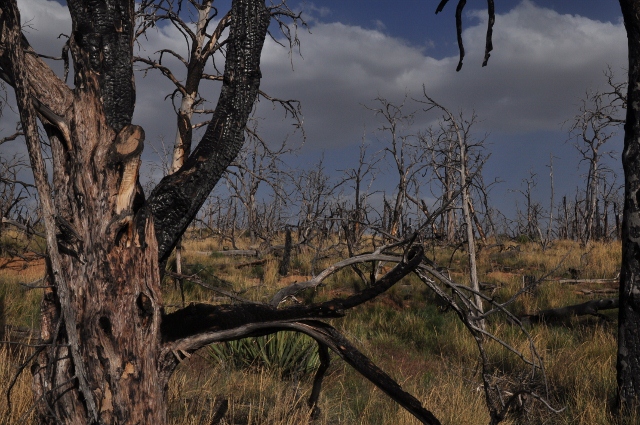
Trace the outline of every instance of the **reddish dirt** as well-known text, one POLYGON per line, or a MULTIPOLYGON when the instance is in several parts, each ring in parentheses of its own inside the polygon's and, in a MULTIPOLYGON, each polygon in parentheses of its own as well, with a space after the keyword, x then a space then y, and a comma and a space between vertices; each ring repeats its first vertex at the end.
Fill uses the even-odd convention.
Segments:
POLYGON ((45 266, 45 260, 33 253, 27 253, 22 257, 0 257, 0 272, 6 276, 10 276, 13 277, 23 275, 27 269, 31 273, 40 273, 44 274, 45 266))

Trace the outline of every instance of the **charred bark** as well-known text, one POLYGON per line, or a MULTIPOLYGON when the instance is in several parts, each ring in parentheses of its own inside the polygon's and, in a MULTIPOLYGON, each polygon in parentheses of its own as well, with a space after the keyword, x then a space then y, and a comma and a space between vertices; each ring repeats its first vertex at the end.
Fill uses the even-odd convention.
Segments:
MULTIPOLYGON (((146 202, 138 191, 138 171, 144 136, 143 129, 131 123, 135 99, 133 75, 134 0, 68 0, 73 25, 68 45, 74 62, 75 90, 70 90, 32 51, 22 33, 16 0, 0 0, 0 77, 14 87, 43 214, 48 253, 48 282, 41 308, 42 318, 41 337, 46 346, 33 369, 39 423, 92 424, 166 424, 166 391, 169 378, 184 356, 210 343, 291 330, 308 334, 322 346, 323 368, 328 364, 328 347, 425 424, 439 424, 438 420, 332 327, 315 319, 334 317, 383 293, 426 260, 421 248, 399 249, 412 245, 411 239, 379 248, 376 253, 334 265, 310 281, 282 289, 268 305, 249 303, 216 306, 195 304, 167 315, 162 310, 159 265, 164 262, 221 176, 242 147, 247 120, 259 92, 261 54, 271 15, 263 0, 233 0, 229 18, 230 24, 220 98, 203 138, 179 170, 163 179, 146 202), (287 295, 315 286, 338 268, 365 261, 394 261, 398 265, 380 279, 372 272, 371 286, 345 298, 307 306, 282 307, 280 303, 287 295), (40 120, 49 140, 52 179, 48 177, 36 119, 40 120)), ((187 120, 182 117, 179 129, 181 137, 189 138, 187 120)), ((322 369, 314 386, 311 404, 316 405, 322 369)), ((396 227, 404 198, 399 197, 392 228, 396 227)), ((477 306, 469 302, 467 312, 477 312, 477 306)), ((405 194, 407 184, 402 180, 400 193, 405 194)), ((468 320, 469 329, 478 330, 468 320)))
POLYGON ((143 140, 143 130, 131 124, 135 98, 132 63, 134 1, 112 0, 106 2, 73 0, 68 3, 73 25, 69 44, 74 63, 75 87, 73 92, 32 52, 21 32, 17 3, 13 0, 0 1, 0 77, 14 87, 45 222, 51 290, 47 290, 42 305, 42 337, 52 348, 43 351, 34 367, 34 387, 40 423, 166 423, 166 381, 159 365, 161 345, 161 304, 158 248, 152 206, 162 204, 160 226, 167 225, 161 239, 170 250, 190 220, 184 214, 184 209, 197 211, 202 201, 179 196, 186 191, 190 194, 205 180, 212 186, 201 191, 205 196, 215 183, 212 174, 220 173, 231 161, 242 143, 242 133, 259 85, 259 58, 269 19, 263 1, 237 0, 232 4, 232 39, 228 46, 226 71, 219 108, 204 139, 179 178, 188 181, 164 182, 148 206, 136 193, 139 161, 143 140), (50 140, 53 177, 48 179, 36 119, 40 119, 50 140), (176 225, 168 226, 166 219, 182 217, 176 225))
POLYGON ((229 39, 235 41, 228 44, 222 90, 214 114, 202 139, 180 170, 164 178, 152 192, 146 206, 138 217, 138 223, 143 223, 145 218, 152 215, 156 224, 160 261, 166 260, 179 238, 184 232, 225 170, 237 155, 243 144, 246 123, 258 93, 261 75, 259 63, 264 39, 270 19, 270 15, 263 2, 239 0, 234 3, 234 8, 247 8, 246 13, 242 14, 233 11, 229 39))
POLYGON ((640 408, 640 2, 633 0, 620 0, 621 7, 628 38, 628 87, 624 145, 622 160, 625 177, 625 200, 622 227, 622 264, 620 278, 620 298, 617 365, 618 399, 619 405, 623 410, 640 408))
POLYGON ((611 298, 607 299, 592 300, 580 304, 544 310, 534 314, 520 317, 521 322, 536 323, 556 323, 565 321, 573 317, 578 316, 591 315, 599 317, 603 317, 599 312, 602 310, 607 310, 619 308, 619 298, 611 298))

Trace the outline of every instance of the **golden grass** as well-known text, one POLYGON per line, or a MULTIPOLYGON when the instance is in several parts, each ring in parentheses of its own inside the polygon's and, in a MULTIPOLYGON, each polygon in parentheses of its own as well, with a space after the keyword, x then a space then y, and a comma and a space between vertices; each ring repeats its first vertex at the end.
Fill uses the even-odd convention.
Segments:
POLYGON ((7 403, 7 390, 17 370, 17 366, 23 362, 31 352, 29 349, 18 346, 8 346, 4 344, 0 346, 0 425, 20 424, 33 423, 33 415, 30 411, 33 404, 33 400, 31 388, 31 377, 27 367, 27 372, 20 375, 13 388, 11 394, 11 411, 7 403))
MULTIPOLYGON (((375 302, 349 313, 346 318, 331 322, 357 346, 413 394, 445 424, 475 425, 489 420, 477 370, 477 350, 475 342, 451 312, 443 312, 436 306, 437 300, 415 279, 409 279, 375 302)), ((229 409, 223 424, 418 424, 414 418, 338 359, 334 358, 320 399, 321 415, 316 421, 310 421, 306 401, 309 395, 312 377, 284 380, 267 370, 237 370, 213 363, 202 350, 179 367, 170 382, 168 393, 169 417, 171 425, 210 423, 217 397, 226 396, 229 400, 229 409)), ((536 402, 529 401, 530 412, 523 411, 503 423, 522 424, 612 425, 616 423, 610 411, 615 394, 616 316, 611 313, 611 321, 577 318, 561 326, 538 325, 529 329, 545 363, 550 392, 549 401, 557 408, 566 407, 562 413, 553 415, 536 402)), ((485 248, 479 254, 481 280, 497 285, 494 296, 503 301, 522 288, 522 275, 550 276, 533 291, 522 296, 511 308, 516 314, 531 313, 542 309, 587 301, 590 297, 577 292, 575 285, 560 284, 557 280, 571 277, 570 269, 578 270, 581 278, 614 278, 619 270, 621 245, 617 242, 593 242, 585 248, 571 241, 555 241, 545 251, 536 243, 520 244, 511 249, 485 248)), ((211 239, 185 241, 185 273, 196 273, 204 279, 213 275, 231 282, 231 289, 252 300, 266 302, 278 287, 309 278, 314 252, 295 253, 289 277, 278 276, 279 258, 270 258, 264 265, 236 268, 237 264, 253 260, 195 253, 217 250, 230 244, 211 239)), ((37 328, 38 290, 29 291, 17 284, 40 278, 43 271, 29 268, 17 271, 0 268, 0 297, 4 297, 7 323, 37 328)), ((14 405, 11 416, 7 416, 5 398, 0 396, 0 425, 17 423, 18 419, 32 404, 28 368, 18 381, 12 397, 14 405)), ((325 286, 298 296, 307 300, 320 300, 353 291, 359 284, 352 270, 344 270, 328 279, 325 286)), ((527 370, 518 359, 490 342, 486 351, 503 377, 514 379, 527 370)), ((463 282, 466 275, 465 252, 438 249, 429 253, 442 265, 451 264, 452 275, 463 282)), ((26 350, 10 353, 5 346, 0 346, 0 390, 4 394, 10 376, 26 355, 26 350)), ((489 328, 526 353, 528 342, 510 325, 500 320, 488 322, 489 328)), ((187 301, 227 302, 195 284, 184 282, 187 301)), ((166 279, 164 305, 179 307, 182 299, 171 278, 166 279)), ((336 259, 323 259, 315 267, 316 273, 336 259)), ((238 247, 249 248, 249 241, 241 240, 238 247)), ((19 423, 32 423, 32 418, 19 423)))

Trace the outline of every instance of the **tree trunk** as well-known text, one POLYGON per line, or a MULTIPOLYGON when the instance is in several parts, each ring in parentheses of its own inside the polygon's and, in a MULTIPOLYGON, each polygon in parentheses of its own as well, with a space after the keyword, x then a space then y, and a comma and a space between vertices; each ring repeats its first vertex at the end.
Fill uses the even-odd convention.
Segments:
MULTIPOLYGON (((162 377, 158 363, 160 344, 160 280, 158 270, 158 259, 152 220, 148 220, 146 246, 127 245, 123 237, 120 245, 113 247, 108 239, 93 244, 92 249, 86 249, 87 262, 83 265, 78 260, 63 256, 63 280, 71 282, 73 319, 78 329, 78 346, 86 375, 83 377, 94 400, 93 407, 77 390, 73 373, 79 379, 75 358, 56 363, 57 359, 68 356, 66 347, 46 351, 39 357, 37 371, 34 375, 36 397, 44 396, 43 402, 38 403, 40 423, 85 424, 99 419, 104 423, 164 423, 166 419, 166 378, 162 377), (63 400, 55 401, 60 394, 65 394, 63 400)), ((41 339, 64 345, 70 341, 65 332, 57 332, 60 307, 55 291, 50 291, 42 305, 43 322, 41 339)))
MULTIPOLYGON (((480 291, 479 282, 477 274, 475 234, 473 228, 473 223, 470 210, 471 200, 467 179, 468 179, 466 164, 467 165, 466 141, 461 134, 456 124, 454 124, 460 148, 460 185, 462 193, 462 205, 467 241, 467 251, 469 263, 470 283, 471 288, 476 292, 474 299, 477 310, 476 314, 481 315, 483 312, 483 304, 482 299, 478 294, 480 291)), ((484 327, 484 319, 478 323, 482 327, 484 327)))
POLYGON ((622 227, 622 264, 620 278, 620 298, 617 365, 618 399, 620 408, 637 410, 640 405, 640 198, 640 0, 620 0, 621 7, 627 32, 629 53, 627 113, 625 127, 624 149, 622 159, 625 176, 625 198, 622 227))
POLYGON ((161 330, 162 321, 159 261, 165 260, 223 172, 242 146, 244 128, 257 94, 260 78, 259 59, 270 16, 262 1, 234 0, 232 4, 234 20, 230 31, 224 80, 218 106, 195 155, 189 158, 180 171, 163 180, 146 203, 139 188, 138 172, 145 131, 131 123, 135 100, 132 59, 135 2, 128 0, 113 0, 105 2, 68 0, 73 25, 70 48, 74 64, 75 90, 69 89, 31 50, 21 32, 19 12, 15 0, 1 0, 0 7, 0 68, 3 78, 14 87, 45 222, 48 255, 48 282, 53 288, 45 292, 42 304, 41 340, 49 344, 33 367, 35 403, 40 424, 166 424, 166 390, 168 380, 177 363, 176 355, 164 346, 161 330), (50 140, 52 179, 48 177, 35 118, 39 118, 50 140))

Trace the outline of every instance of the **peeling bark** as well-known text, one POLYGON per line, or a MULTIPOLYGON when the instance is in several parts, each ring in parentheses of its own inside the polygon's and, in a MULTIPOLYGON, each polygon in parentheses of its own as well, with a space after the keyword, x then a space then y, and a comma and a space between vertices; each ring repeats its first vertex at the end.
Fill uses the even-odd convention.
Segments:
MULTIPOLYGON (((154 198, 146 208, 137 195, 139 156, 142 149, 143 129, 131 124, 135 98, 132 61, 134 2, 129 0, 69 0, 73 27, 69 45, 74 63, 75 90, 71 92, 31 50, 21 32, 17 3, 13 0, 1 0, 0 5, 0 76, 15 89, 46 225, 46 236, 49 256, 48 275, 52 289, 46 291, 42 306, 41 338, 53 345, 41 353, 33 369, 36 407, 40 423, 86 424, 91 423, 166 423, 166 386, 159 363, 161 347, 161 303, 158 247, 153 214, 154 198), (53 175, 49 186, 36 119, 40 119, 50 140, 53 175)), ((242 133, 259 85, 259 57, 270 16, 261 1, 239 0, 233 3, 232 33, 238 38, 229 44, 222 99, 210 130, 180 177, 190 182, 165 182, 156 193, 165 200, 184 187, 189 190, 211 176, 211 167, 221 173, 243 143, 242 133)), ((182 208, 198 211, 198 199, 182 199, 162 205, 168 218, 182 216, 182 221, 157 234, 172 235, 168 244, 174 243, 188 223, 182 208)), ((216 181, 201 191, 206 195, 216 181)))

